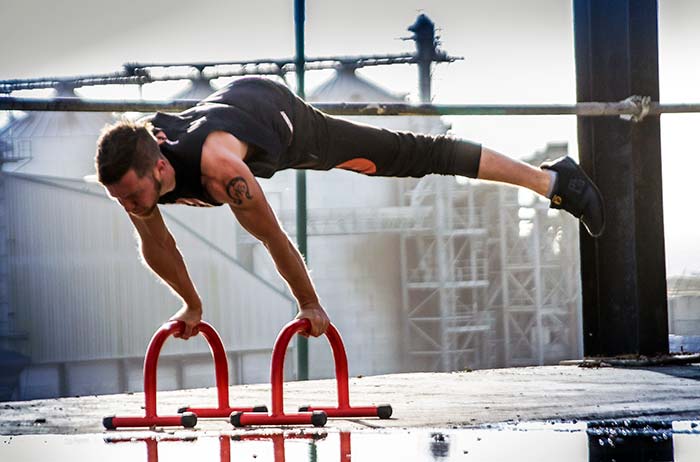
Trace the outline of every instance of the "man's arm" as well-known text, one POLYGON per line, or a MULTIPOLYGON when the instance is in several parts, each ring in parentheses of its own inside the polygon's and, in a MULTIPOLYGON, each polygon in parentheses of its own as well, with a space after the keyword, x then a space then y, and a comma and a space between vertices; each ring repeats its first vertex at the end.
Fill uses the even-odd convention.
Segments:
POLYGON ((172 235, 167 228, 157 207, 149 217, 139 217, 128 214, 139 235, 141 243, 141 253, 148 266, 182 298, 184 305, 170 320, 184 320, 186 327, 180 338, 187 339, 197 333, 196 327, 202 319, 202 305, 201 300, 189 275, 183 258, 172 235))
POLYGON ((315 336, 325 333, 330 321, 321 305, 305 264, 299 252, 282 228, 257 181, 250 170, 240 157, 226 150, 225 143, 214 147, 208 161, 215 161, 216 169, 215 177, 208 183, 207 188, 211 195, 217 200, 228 204, 242 226, 265 246, 272 258, 278 271, 288 284, 299 305, 299 313, 296 318, 308 318, 312 326, 309 334, 315 336))

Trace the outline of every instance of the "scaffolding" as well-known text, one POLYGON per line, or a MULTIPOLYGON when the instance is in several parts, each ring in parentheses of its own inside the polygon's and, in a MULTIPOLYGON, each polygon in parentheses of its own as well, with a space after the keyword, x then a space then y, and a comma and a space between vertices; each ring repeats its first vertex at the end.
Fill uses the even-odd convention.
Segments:
MULTIPOLYGON (((447 371, 504 366, 541 365, 580 355, 580 309, 577 243, 579 227, 575 221, 549 208, 546 201, 538 200, 524 205, 516 188, 472 181, 459 182, 450 177, 432 176, 419 180, 408 180, 402 183, 404 206, 417 210, 430 210, 430 231, 424 227, 406 227, 400 232, 403 302, 408 370, 447 371)), ((552 145, 533 162, 565 153, 566 145, 552 145)))
POLYGON ((497 330, 501 336, 496 349, 503 355, 500 363, 505 366, 543 365, 566 358, 579 357, 580 343, 577 332, 580 324, 578 258, 575 245, 578 241, 578 224, 557 212, 552 213, 543 201, 538 200, 530 207, 525 208, 518 202, 517 191, 503 189, 492 193, 498 206, 492 217, 492 221, 496 222, 499 235, 489 240, 491 277, 496 283, 489 285, 488 305, 500 318, 497 330), (531 213, 524 220, 522 210, 527 210, 531 213))
POLYGON ((485 253, 488 231, 484 226, 477 188, 460 186, 452 177, 431 176, 418 181, 405 181, 402 196, 406 207, 432 208, 431 230, 413 228, 405 230, 400 234, 403 300, 409 369, 446 371, 485 366, 488 362, 483 344, 489 343, 493 323, 486 307, 486 290, 489 286, 487 261, 485 253))

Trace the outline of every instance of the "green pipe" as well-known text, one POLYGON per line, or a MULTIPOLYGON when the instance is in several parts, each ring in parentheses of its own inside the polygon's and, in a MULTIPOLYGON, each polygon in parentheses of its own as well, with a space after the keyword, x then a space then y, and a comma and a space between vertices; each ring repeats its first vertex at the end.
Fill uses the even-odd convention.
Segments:
MULTIPOLYGON (((305 90, 304 73, 305 69, 304 32, 305 10, 305 0, 295 0, 294 7, 296 54, 295 64, 296 62, 297 93, 300 98, 305 99, 305 90)), ((306 172, 299 169, 296 173, 296 189, 297 203, 296 207, 297 237, 297 245, 302 256, 308 263, 307 242, 307 215, 306 192, 306 172)), ((297 334, 297 380, 308 380, 309 376, 308 357, 308 339, 297 334)))

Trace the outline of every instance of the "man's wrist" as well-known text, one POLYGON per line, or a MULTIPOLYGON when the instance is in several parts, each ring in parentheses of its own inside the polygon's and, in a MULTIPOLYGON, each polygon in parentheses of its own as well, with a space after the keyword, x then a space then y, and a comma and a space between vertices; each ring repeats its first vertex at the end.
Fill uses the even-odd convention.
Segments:
POLYGON ((190 311, 202 312, 202 310, 203 310, 201 301, 200 301, 193 303, 185 302, 186 308, 190 311))
POLYGON ((319 307, 320 305, 319 301, 316 299, 317 300, 308 301, 302 302, 304 303, 299 303, 299 310, 301 311, 309 309, 315 309, 319 307))

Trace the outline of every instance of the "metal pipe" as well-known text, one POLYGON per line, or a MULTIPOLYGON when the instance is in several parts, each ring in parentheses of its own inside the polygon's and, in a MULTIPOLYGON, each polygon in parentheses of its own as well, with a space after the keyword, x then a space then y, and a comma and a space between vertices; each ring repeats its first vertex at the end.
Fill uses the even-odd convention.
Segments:
MULTIPOLYGON (((621 102, 589 102, 566 105, 473 105, 451 104, 442 105, 395 103, 313 103, 314 107, 330 115, 360 116, 481 116, 526 115, 536 116, 553 115, 604 116, 641 115, 640 107, 634 103, 623 101, 621 102)), ((189 99, 166 101, 106 100, 84 100, 79 98, 61 97, 47 99, 0 96, 0 110, 38 111, 97 112, 179 112, 195 105, 200 101, 189 99)), ((650 102, 647 115, 654 116, 670 113, 700 113, 700 103, 674 104, 664 104, 657 102, 650 102)))
MULTIPOLYGON (((294 0, 296 55, 295 59, 297 83, 297 93, 300 98, 305 99, 305 42, 304 33, 305 11, 305 0, 294 0)), ((304 261, 308 262, 307 243, 307 213, 306 190, 306 172, 299 169, 296 173, 296 211, 297 245, 304 261)), ((308 380, 309 376, 308 369, 308 339, 303 336, 297 336, 297 380, 308 380)))
MULTIPOLYGON (((251 60, 217 61, 208 62, 170 63, 166 62, 160 63, 128 63, 123 66, 129 71, 141 69, 176 67, 190 67, 199 69, 208 67, 231 66, 266 65, 277 65, 281 66, 297 63, 297 57, 292 58, 278 58, 251 60)), ((414 55, 409 53, 401 53, 403 54, 367 55, 324 56, 305 58, 305 63, 329 62, 352 63, 359 61, 384 61, 399 60, 399 61, 416 59, 414 55)), ((452 61, 463 58, 457 57, 447 57, 437 56, 435 60, 446 61, 452 61)))

